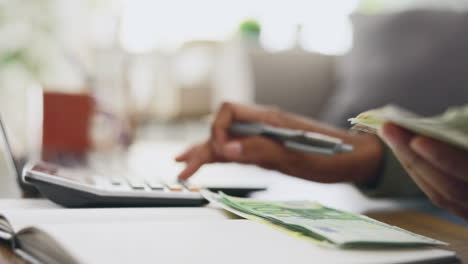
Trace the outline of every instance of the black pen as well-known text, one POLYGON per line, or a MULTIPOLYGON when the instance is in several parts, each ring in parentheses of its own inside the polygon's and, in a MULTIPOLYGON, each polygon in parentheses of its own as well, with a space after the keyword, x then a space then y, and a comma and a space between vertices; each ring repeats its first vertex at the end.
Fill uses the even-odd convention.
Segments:
POLYGON ((299 130, 275 127, 261 123, 253 122, 245 122, 237 121, 232 123, 228 130, 230 134, 244 136, 263 136, 281 143, 286 147, 293 150, 322 155, 335 155, 341 153, 353 151, 353 146, 348 144, 344 144, 341 139, 318 133, 299 130))

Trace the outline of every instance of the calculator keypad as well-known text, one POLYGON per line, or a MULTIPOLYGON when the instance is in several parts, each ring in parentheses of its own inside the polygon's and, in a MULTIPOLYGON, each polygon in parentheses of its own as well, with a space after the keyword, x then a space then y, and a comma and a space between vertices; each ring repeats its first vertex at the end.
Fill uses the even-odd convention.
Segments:
POLYGON ((113 189, 125 191, 133 190, 136 191, 153 191, 176 192, 197 192, 201 190, 201 188, 197 186, 188 185, 179 183, 169 182, 164 182, 157 178, 151 179, 144 179, 134 176, 130 177, 122 175, 114 175, 111 177, 109 177, 109 182, 113 189))

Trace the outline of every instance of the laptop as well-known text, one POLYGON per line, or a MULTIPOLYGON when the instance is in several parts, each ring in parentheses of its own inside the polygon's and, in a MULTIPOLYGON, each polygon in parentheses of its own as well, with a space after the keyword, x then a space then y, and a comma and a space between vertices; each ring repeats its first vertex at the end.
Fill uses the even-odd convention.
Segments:
MULTIPOLYGON (((125 207, 158 206, 200 206, 208 203, 200 193, 200 189, 208 189, 214 191, 221 191, 227 194, 239 196, 247 196, 252 192, 266 190, 265 186, 260 185, 250 186, 243 185, 235 186, 206 186, 202 187, 174 182, 168 182, 156 177, 136 177, 122 167, 102 169, 102 161, 100 169, 81 166, 67 166, 39 161, 37 162, 30 162, 23 168, 21 178, 24 183, 32 185, 37 188, 43 196, 60 205, 67 207, 125 207)), ((18 176, 17 171, 20 171, 15 161, 8 139, 4 123, 0 117, 0 135, 2 143, 2 148, 8 164, 8 168, 18 176)), ((104 164, 120 163, 118 161, 109 159, 104 164)))

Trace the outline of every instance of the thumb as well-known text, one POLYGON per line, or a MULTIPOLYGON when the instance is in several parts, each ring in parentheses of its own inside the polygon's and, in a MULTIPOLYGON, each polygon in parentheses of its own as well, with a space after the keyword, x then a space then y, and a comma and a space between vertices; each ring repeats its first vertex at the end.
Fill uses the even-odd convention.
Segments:
POLYGON ((260 165, 260 166, 269 168, 276 164, 280 161, 280 158, 284 151, 284 147, 278 143, 266 138, 256 136, 254 137, 247 137, 230 141, 225 144, 222 149, 223 155, 227 160, 232 161, 243 163, 260 165))

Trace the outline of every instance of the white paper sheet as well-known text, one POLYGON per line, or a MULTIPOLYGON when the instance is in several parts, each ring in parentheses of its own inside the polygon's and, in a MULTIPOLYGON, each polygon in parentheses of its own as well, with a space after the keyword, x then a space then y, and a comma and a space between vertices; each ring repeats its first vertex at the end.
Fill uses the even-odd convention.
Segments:
POLYGON ((437 249, 394 249, 346 250, 320 247, 310 242, 295 238, 269 227, 247 220, 226 220, 222 221, 187 221, 131 223, 101 223, 93 224, 89 223, 73 225, 60 224, 52 225, 38 225, 57 239, 66 248, 83 263, 217 263, 266 263, 270 264, 279 263, 374 263, 411 263, 417 261, 424 261, 429 264, 431 259, 436 263, 442 263, 442 259, 454 257, 453 252, 437 249))
POLYGON ((190 207, 184 208, 113 208, 91 209, 67 209, 63 208, 53 209, 36 209, 20 210, 16 209, 4 210, 0 210, 0 214, 5 216, 16 231, 29 226, 36 226, 40 224, 47 224, 51 225, 58 224, 69 224, 71 225, 85 223, 101 223, 108 224, 113 223, 126 224, 126 223, 135 225, 146 222, 171 221, 196 221, 219 220, 224 220, 233 217, 224 211, 225 210, 206 207, 198 208, 190 207))

